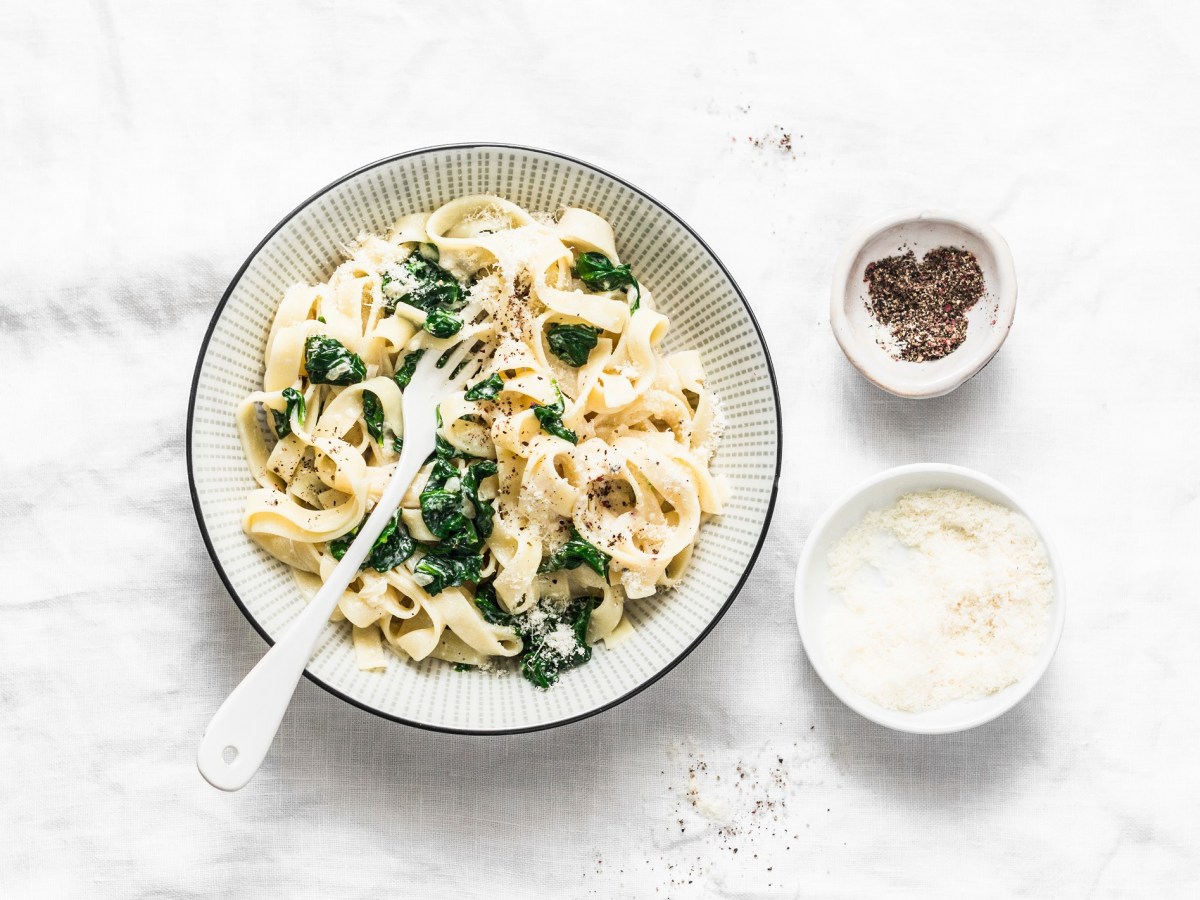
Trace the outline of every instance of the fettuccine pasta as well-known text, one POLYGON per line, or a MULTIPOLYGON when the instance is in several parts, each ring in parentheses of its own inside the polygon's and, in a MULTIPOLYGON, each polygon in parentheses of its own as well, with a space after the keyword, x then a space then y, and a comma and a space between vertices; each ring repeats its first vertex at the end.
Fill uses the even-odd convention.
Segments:
POLYGON ((444 354, 464 341, 484 367, 470 385, 440 398, 438 444, 333 616, 349 623, 360 668, 384 669, 391 651, 412 661, 433 657, 464 666, 489 668, 497 659, 513 658, 530 682, 548 688, 562 670, 586 661, 599 640, 611 647, 630 631, 625 605, 677 583, 687 568, 703 522, 722 511, 723 487, 708 469, 720 436, 722 417, 695 350, 665 354, 659 349, 670 323, 655 307, 651 291, 621 264, 609 222, 581 207, 539 216, 497 196, 472 196, 399 220, 386 237, 361 234, 325 284, 293 286, 283 296, 267 339, 263 388, 247 397, 237 412, 238 431, 257 486, 245 502, 244 529, 267 552, 291 567, 304 594, 315 594, 380 496, 398 460, 404 433, 400 400, 420 353, 444 354))

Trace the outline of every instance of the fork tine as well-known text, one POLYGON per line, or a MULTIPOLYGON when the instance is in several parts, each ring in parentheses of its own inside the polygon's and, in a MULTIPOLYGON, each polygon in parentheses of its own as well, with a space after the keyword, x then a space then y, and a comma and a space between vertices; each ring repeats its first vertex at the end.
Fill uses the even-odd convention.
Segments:
POLYGON ((453 373, 462 362, 469 351, 470 345, 474 342, 463 341, 458 346, 443 367, 446 372, 453 373))
POLYGON ((450 378, 447 383, 447 387, 453 390, 463 390, 467 384, 476 378, 483 368, 483 364, 478 360, 471 360, 457 375, 450 378))
POLYGON ((427 384, 429 389, 436 390, 440 389, 461 390, 469 380, 475 378, 486 366, 493 356, 495 349, 494 345, 471 338, 457 343, 447 355, 448 350, 426 353, 419 362, 413 380, 427 384), (467 359, 474 347, 482 344, 472 358, 467 359), (436 361, 445 356, 445 361, 440 368, 436 366, 436 361))

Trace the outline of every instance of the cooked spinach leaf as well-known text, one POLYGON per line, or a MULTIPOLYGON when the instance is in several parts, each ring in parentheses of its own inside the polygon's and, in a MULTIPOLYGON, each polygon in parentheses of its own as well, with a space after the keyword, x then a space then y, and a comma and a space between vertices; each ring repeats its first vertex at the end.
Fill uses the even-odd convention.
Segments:
POLYGON ((424 491, 435 490, 444 490, 447 483, 451 478, 458 477, 458 470, 448 458, 439 457, 435 455, 433 467, 423 489, 424 491))
MULTIPOLYGON (((330 551, 334 558, 338 560, 342 559, 360 530, 362 525, 361 521, 358 526, 355 526, 352 530, 341 537, 331 540, 328 545, 330 551)), ((363 567, 367 564, 364 562, 363 567)))
MULTIPOLYGON (((469 460, 478 458, 456 448, 446 440, 438 430, 435 434, 435 450, 429 459, 437 458, 447 460, 458 458, 469 460)), ((435 408, 437 429, 441 429, 443 423, 439 408, 435 408)))
POLYGON ((474 667, 469 664, 460 662, 455 664, 453 668, 454 672, 466 672, 471 671, 474 667))
POLYGON ((493 583, 489 581, 476 586, 474 601, 485 621, 491 624, 511 627, 524 641, 519 660, 521 674, 535 686, 545 689, 557 682, 560 673, 566 669, 583 664, 591 658, 592 649, 587 642, 587 631, 594 603, 592 598, 585 597, 577 598, 561 610, 545 605, 539 607, 538 625, 531 627, 531 613, 513 615, 504 611, 498 601, 493 583), (564 653, 559 640, 548 641, 546 636, 557 631, 563 623, 570 627, 574 640, 573 645, 564 653))
POLYGON ((577 434, 564 426, 561 417, 565 410, 565 406, 561 391, 555 383, 556 401, 551 405, 535 405, 531 408, 545 432, 575 444, 579 443, 577 434))
POLYGON ((305 368, 312 383, 344 386, 359 383, 366 377, 366 366, 359 355, 350 351, 339 341, 324 335, 309 335, 305 345, 305 368))
POLYGON ((630 312, 636 312, 640 305, 640 285, 632 274, 629 265, 615 266, 604 254, 597 252, 586 252, 581 254, 577 262, 576 271, 580 279, 590 288, 596 290, 611 291, 633 286, 636 292, 636 296, 630 308, 630 312))
POLYGON ((451 313, 462 308, 466 301, 465 291, 452 274, 438 265, 437 247, 423 244, 419 251, 411 254, 401 265, 401 273, 395 277, 389 272, 383 272, 382 285, 385 301, 385 308, 389 314, 394 312, 396 304, 402 302, 427 313, 423 329, 437 338, 449 338, 461 330, 463 323, 451 313))
POLYGON ((554 414, 546 407, 535 407, 534 411, 545 432, 574 444, 578 443, 578 437, 575 432, 565 427, 562 422, 561 416, 554 414))
POLYGON ((424 588, 431 595, 437 594, 448 587, 461 585, 466 582, 479 582, 484 558, 478 553, 448 548, 440 544, 423 545, 426 554, 413 570, 432 579, 424 588))
POLYGON ((463 326, 463 321, 444 309, 438 308, 428 313, 423 326, 424 330, 436 338, 448 338, 458 333, 463 326))
POLYGON ((494 374, 473 386, 464 395, 465 399, 472 401, 493 400, 503 388, 504 383, 498 374, 494 374))
POLYGON ((524 649, 520 658, 520 668, 523 676, 536 686, 545 689, 556 683, 563 670, 585 663, 591 658, 592 648, 587 644, 586 634, 592 610, 592 599, 582 598, 573 602, 561 616, 548 616, 545 623, 545 632, 537 638, 526 635, 524 649), (554 630, 562 623, 569 624, 576 641, 570 652, 563 654, 548 644, 545 635, 554 630))
POLYGON ((424 490, 420 495, 420 505, 424 522, 429 531, 439 538, 441 545, 449 549, 476 551, 481 547, 482 543, 472 521, 463 513, 463 497, 461 489, 453 491, 442 489, 424 490))
MULTIPOLYGON (((415 544, 401 520, 401 511, 397 509, 375 542, 370 552, 360 568, 370 567, 381 573, 389 571, 402 563, 411 556, 415 548, 415 544)), ((329 542, 329 549, 335 559, 341 560, 366 521, 366 517, 350 533, 329 542)))
MULTIPOLYGON (((450 460, 462 454, 439 433, 435 435, 435 449, 433 455, 435 458, 450 460)), ((463 454, 461 458, 467 458, 463 454)))
POLYGON ((376 542, 367 560, 367 564, 380 573, 389 571, 407 560, 415 550, 415 543, 401 520, 401 513, 398 508, 376 542))
POLYGON ((382 405, 377 395, 370 391, 363 391, 362 398, 363 417, 370 435, 377 440, 382 441, 384 430, 384 415, 382 405))
MULTIPOLYGON (((438 265, 436 255, 431 261, 422 252, 412 253, 401 265, 404 274, 398 281, 403 283, 404 292, 395 297, 394 301, 388 299, 387 308, 394 311, 396 302, 402 302, 427 312, 443 307, 453 309, 461 308, 465 298, 464 292, 456 279, 447 271, 438 265)), ((382 286, 386 289, 393 279, 385 272, 382 286)), ((397 291, 385 291, 385 297, 397 291)))
POLYGON ((408 387, 411 382, 413 376, 418 362, 425 351, 424 349, 418 349, 406 355, 400 369, 393 375, 393 379, 402 390, 408 387))
POLYGON ((446 547, 477 551, 493 530, 494 507, 491 502, 482 500, 478 495, 481 480, 498 472, 495 461, 485 460, 468 465, 462 473, 447 459, 438 457, 420 496, 422 516, 426 526, 446 547), (472 505, 475 515, 473 519, 467 516, 465 509, 466 501, 472 505), (458 479, 458 485, 453 491, 447 487, 453 477, 458 479))
POLYGON ((497 601, 495 588, 491 582, 477 585, 475 593, 475 603, 486 621, 491 624, 504 625, 512 625, 514 620, 512 615, 502 610, 497 601))
POLYGON ((438 459, 445 460, 453 459, 458 453, 457 449, 444 438, 440 433, 443 423, 440 412, 440 407, 435 408, 437 430, 435 433, 435 447, 434 454, 438 459))
POLYGON ((362 525, 361 521, 358 526, 355 526, 352 530, 341 537, 331 540, 328 545, 330 551, 334 558, 338 560, 342 559, 360 530, 362 525))
POLYGON ((306 417, 306 403, 303 395, 294 388, 289 387, 284 389, 281 393, 286 402, 286 408, 284 412, 271 409, 273 417, 277 435, 281 439, 292 433, 291 418, 294 412, 296 414, 298 423, 303 424, 306 417))
POLYGON ((578 611, 572 622, 572 626, 577 644, 586 650, 587 654, 584 661, 590 657, 590 647, 587 642, 587 631, 594 604, 589 598, 583 598, 582 609, 578 611))
POLYGON ((479 486, 483 479, 498 472, 497 462, 490 460, 469 464, 461 480, 462 494, 473 504, 475 511, 474 526, 479 536, 484 539, 490 536, 493 529, 494 507, 491 501, 483 500, 479 497, 479 486))
POLYGON ((557 323, 551 325, 547 332, 547 341, 552 353, 570 366, 577 367, 585 365, 591 351, 597 344, 601 329, 587 325, 572 325, 557 323))
POLYGON ((525 679, 540 688, 547 689, 557 681, 558 675, 557 667, 550 668, 549 657, 540 655, 539 651, 524 652, 520 658, 520 670, 525 679))
POLYGON ((592 545, 582 538, 572 526, 570 539, 539 565, 538 573, 542 574, 563 569, 573 569, 582 564, 586 564, 599 575, 607 580, 611 556, 592 545))

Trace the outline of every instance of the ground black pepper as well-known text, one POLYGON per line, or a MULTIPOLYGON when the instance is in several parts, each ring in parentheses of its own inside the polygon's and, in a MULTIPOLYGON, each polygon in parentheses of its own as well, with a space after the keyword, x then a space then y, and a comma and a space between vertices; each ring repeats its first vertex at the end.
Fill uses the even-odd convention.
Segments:
POLYGON ((967 313, 983 295, 985 287, 983 274, 974 253, 947 245, 927 252, 919 263, 912 250, 872 262, 865 269, 864 280, 868 286, 867 308, 876 320, 890 329, 894 344, 890 349, 895 359, 918 362, 940 359, 955 351, 967 339, 967 313))

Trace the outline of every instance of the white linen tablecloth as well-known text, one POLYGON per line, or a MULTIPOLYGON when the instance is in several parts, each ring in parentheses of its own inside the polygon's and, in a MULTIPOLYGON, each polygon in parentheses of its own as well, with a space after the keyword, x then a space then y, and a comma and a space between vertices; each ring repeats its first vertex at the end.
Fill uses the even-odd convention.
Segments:
POLYGON ((1197 236, 1200 232, 1200 14, 1193 3, 641 3, 115 2, 5 3, 0 9, 0 370, 3 374, 0 678, 0 897, 532 897, 1195 896, 1200 885, 1197 541, 1200 537, 1197 236), (619 173, 674 208, 709 241, 740 282, 767 333, 783 391, 786 460, 775 519, 757 567, 731 611, 701 647, 668 677, 615 710, 559 730, 504 738, 446 737, 368 716, 303 681, 267 765, 241 794, 217 793, 194 771, 194 747, 211 713, 265 649, 218 582, 193 520, 184 465, 185 414, 195 355, 220 294, 249 250, 293 205, 347 170, 402 149, 458 140, 500 140, 558 149, 619 173), (938 460, 980 468, 1028 499, 1057 539, 1070 582, 1066 634, 1046 680, 1010 715, 964 735, 919 738, 888 732, 847 711, 820 683, 801 651, 792 610, 793 571, 811 523, 837 494, 885 466, 938 460), (828 328, 828 286, 839 245, 858 225, 895 209, 929 203, 989 219, 1011 242, 1021 287, 1016 327, 985 373, 945 399, 906 403, 874 390, 846 363, 828 328))

